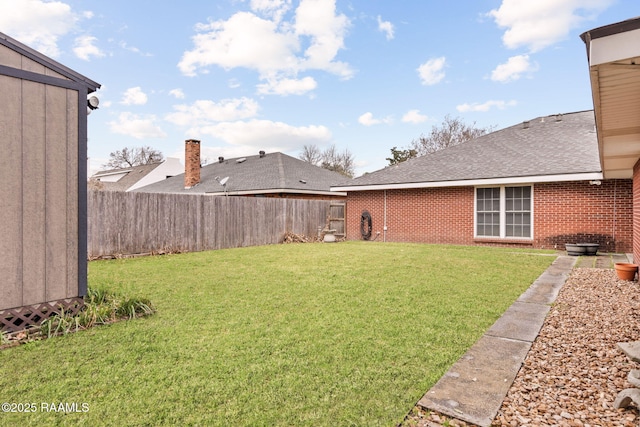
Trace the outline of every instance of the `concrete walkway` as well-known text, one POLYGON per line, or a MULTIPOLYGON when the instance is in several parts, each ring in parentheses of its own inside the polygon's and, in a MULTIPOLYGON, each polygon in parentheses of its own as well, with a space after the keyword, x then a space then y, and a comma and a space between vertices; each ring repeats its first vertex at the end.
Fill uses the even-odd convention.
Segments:
POLYGON ((574 266, 583 267, 613 268, 614 262, 630 262, 626 255, 600 254, 596 257, 574 257, 561 254, 552 264, 518 299, 472 347, 450 369, 423 397, 417 404, 423 408, 437 411, 445 415, 484 427, 490 426, 541 328, 547 314, 574 266))

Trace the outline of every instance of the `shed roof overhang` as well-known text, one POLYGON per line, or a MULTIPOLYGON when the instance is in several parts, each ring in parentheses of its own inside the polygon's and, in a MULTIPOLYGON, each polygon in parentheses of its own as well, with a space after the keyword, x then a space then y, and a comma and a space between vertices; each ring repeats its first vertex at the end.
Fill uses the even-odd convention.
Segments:
POLYGON ((640 17, 593 29, 580 35, 586 45, 595 115, 601 166, 605 179, 632 178, 633 168, 640 157, 640 17))

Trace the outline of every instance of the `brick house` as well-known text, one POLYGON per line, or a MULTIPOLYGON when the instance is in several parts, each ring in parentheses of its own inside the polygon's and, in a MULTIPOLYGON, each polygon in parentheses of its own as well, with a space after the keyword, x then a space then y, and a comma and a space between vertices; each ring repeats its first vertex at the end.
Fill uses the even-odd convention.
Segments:
POLYGON ((564 243, 588 242, 599 243, 602 251, 628 252, 633 248, 632 217, 633 212, 632 181, 629 176, 604 179, 600 162, 593 110, 573 113, 541 117, 485 135, 474 140, 362 176, 343 186, 331 187, 336 191, 347 192, 346 235, 351 240, 366 238, 368 228, 366 211, 371 219, 371 240, 474 245, 490 245, 564 249, 564 243))
POLYGON ((338 173, 327 170, 279 152, 269 153, 262 151, 257 155, 227 159, 220 157, 217 161, 201 166, 200 151, 200 141, 191 139, 185 142, 185 173, 136 189, 137 192, 169 193, 180 194, 197 194, 219 196, 235 196, 308 199, 319 200, 342 200, 347 194, 331 191, 331 185, 340 185, 352 180, 338 173))
POLYGON ((633 204, 633 252, 635 260, 640 260, 640 74, 640 17, 601 27, 585 32, 580 36, 586 45, 595 115, 598 141, 603 175, 605 179, 617 179, 632 180, 633 204))

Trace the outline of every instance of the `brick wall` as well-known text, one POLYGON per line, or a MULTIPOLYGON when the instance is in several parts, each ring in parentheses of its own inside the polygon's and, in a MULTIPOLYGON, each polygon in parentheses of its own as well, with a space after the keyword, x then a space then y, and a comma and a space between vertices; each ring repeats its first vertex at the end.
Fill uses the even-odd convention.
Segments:
POLYGON ((386 233, 384 229, 385 207, 385 191, 349 192, 347 199, 347 239, 360 240, 360 216, 363 210, 368 210, 372 217, 372 239, 383 240, 391 242, 417 242, 474 245, 478 244, 532 246, 538 248, 549 248, 564 249, 564 243, 587 242, 601 243, 601 251, 626 252, 632 250, 632 180, 608 180, 598 186, 583 182, 547 183, 534 185, 534 240, 474 239, 474 187, 464 187, 396 190, 386 190, 386 233))
POLYGON ((201 166, 200 159, 200 141, 191 139, 185 141, 185 188, 191 188, 200 182, 200 170, 201 166))
POLYGON ((635 165, 633 171, 633 229, 638 231, 633 236, 633 248, 634 262, 636 263, 640 262, 640 159, 635 165))

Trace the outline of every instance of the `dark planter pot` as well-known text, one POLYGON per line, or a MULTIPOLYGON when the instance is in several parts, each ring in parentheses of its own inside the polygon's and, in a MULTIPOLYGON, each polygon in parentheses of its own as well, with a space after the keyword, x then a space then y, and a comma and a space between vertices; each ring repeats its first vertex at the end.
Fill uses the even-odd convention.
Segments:
POLYGON ((588 256, 596 256, 599 248, 599 244, 591 243, 578 243, 578 246, 586 248, 585 249, 585 255, 588 256))
POLYGON ((585 255, 586 253, 586 247, 578 245, 579 244, 570 244, 568 243, 564 245, 568 255, 573 256, 578 256, 585 255))
POLYGON ((597 252, 599 248, 599 244, 593 243, 580 243, 572 244, 568 243, 564 245, 568 255, 575 256, 593 256, 597 255, 597 252))
POLYGON ((638 265, 634 264, 624 263, 616 263, 615 266, 616 273, 619 279, 623 280, 632 281, 635 279, 635 276, 638 271, 638 265))

